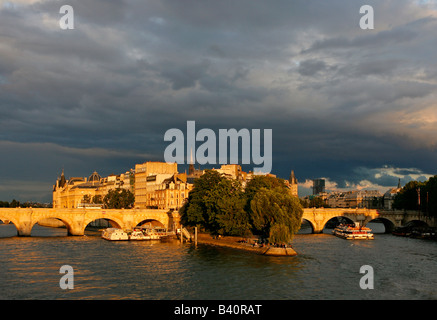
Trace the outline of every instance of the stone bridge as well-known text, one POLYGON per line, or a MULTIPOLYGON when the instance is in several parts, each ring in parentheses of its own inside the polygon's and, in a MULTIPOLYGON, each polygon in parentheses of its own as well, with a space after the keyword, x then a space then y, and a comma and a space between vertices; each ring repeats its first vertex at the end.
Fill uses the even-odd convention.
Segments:
MULTIPOLYGON (((14 224, 17 230, 19 236, 30 236, 34 225, 46 219, 56 219, 61 221, 65 224, 69 235, 83 235, 87 225, 98 219, 106 219, 115 227, 125 229, 132 229, 139 224, 149 221, 159 221, 166 229, 173 230, 180 226, 180 217, 177 211, 170 212, 166 210, 150 209, 64 209, 42 208, 0 208, 0 220, 6 223, 10 222, 14 224)), ((436 220, 425 216, 416 211, 382 211, 370 209, 315 208, 304 208, 303 220, 308 221, 311 225, 313 233, 321 233, 325 227, 328 221, 336 217, 342 217, 352 222, 358 222, 363 226, 373 220, 381 222, 384 224, 386 232, 391 232, 395 227, 402 226, 412 221, 419 221, 424 222, 429 226, 433 227, 437 226, 436 220)))
POLYGON ((34 225, 46 219, 58 219, 64 223, 68 231, 68 235, 84 235, 85 228, 90 223, 98 219, 106 219, 115 227, 125 229, 132 229, 139 224, 149 221, 158 221, 167 229, 172 230, 179 225, 179 215, 177 211, 169 212, 168 210, 146 209, 131 209, 127 210, 121 209, 65 209, 43 208, 0 208, 0 220, 6 223, 13 223, 17 230, 19 236, 30 236, 34 225))
POLYGON ((425 216, 417 211, 393 211, 395 210, 386 211, 371 209, 354 209, 332 208, 305 208, 304 210, 303 219, 310 223, 314 233, 321 233, 323 230, 327 222, 333 218, 338 217, 342 217, 353 222, 358 222, 363 226, 373 220, 383 223, 385 227, 386 232, 391 232, 396 227, 403 226, 412 221, 418 221, 426 223, 429 227, 436 227, 436 219, 425 216))

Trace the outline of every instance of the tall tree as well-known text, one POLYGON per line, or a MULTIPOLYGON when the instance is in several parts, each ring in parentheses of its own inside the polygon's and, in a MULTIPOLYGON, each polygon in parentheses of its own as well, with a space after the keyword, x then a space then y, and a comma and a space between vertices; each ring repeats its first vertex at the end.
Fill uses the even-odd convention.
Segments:
MULTIPOLYGON (((407 183, 395 197, 393 204, 393 208, 397 209, 410 210, 419 210, 419 190, 425 186, 425 183, 416 181, 411 181, 407 183)), ((421 192, 424 190, 420 190, 421 192)))
POLYGON ((124 189, 119 188, 115 189, 111 189, 105 196, 103 200, 103 202, 106 208, 111 209, 120 209, 124 208, 127 209, 132 207, 134 203, 135 199, 134 195, 131 191, 124 189))
POLYGON ((284 180, 275 177, 269 176, 259 175, 253 177, 247 184, 245 190, 245 196, 247 201, 246 210, 250 212, 250 203, 253 198, 257 192, 263 188, 267 189, 280 188, 285 192, 289 190, 285 184, 284 180))
POLYGON ((228 179, 216 171, 208 170, 201 177, 195 180, 193 189, 189 194, 188 200, 180 210, 181 217, 181 221, 184 225, 195 226, 200 226, 213 234, 232 235, 245 235, 250 231, 250 226, 248 216, 244 209, 245 201, 243 195, 242 187, 240 181, 228 179))
POLYGON ((437 217, 437 175, 436 175, 432 177, 425 183, 425 186, 421 188, 421 208, 424 213, 430 216, 437 217))
POLYGON ((103 203, 103 199, 101 195, 96 195, 92 197, 92 203, 95 204, 101 204, 103 203))
POLYGON ((298 198, 293 196, 287 192, 284 192, 282 188, 268 189, 264 188, 258 191, 251 202, 251 206, 253 225, 260 235, 271 243, 289 243, 293 238, 294 234, 298 232, 302 220, 303 210, 298 198))

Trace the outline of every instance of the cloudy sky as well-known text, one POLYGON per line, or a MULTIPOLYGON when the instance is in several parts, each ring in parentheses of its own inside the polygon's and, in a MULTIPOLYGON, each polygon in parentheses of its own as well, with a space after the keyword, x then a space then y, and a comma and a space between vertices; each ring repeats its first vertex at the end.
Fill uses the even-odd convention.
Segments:
POLYGON ((437 172, 437 2, 405 0, 182 0, 26 0, 0 1, 0 200, 18 200, 51 201, 51 187, 64 167, 66 176, 88 176, 96 169, 102 176, 124 172, 145 161, 163 161, 167 142, 162 138, 169 128, 179 128, 185 132, 187 120, 195 120, 197 128, 273 129, 273 173, 285 179, 293 169, 301 185, 301 196, 310 189, 310 179, 325 177, 330 189, 385 189, 413 179, 425 179, 437 172), (374 8, 374 29, 361 30, 360 25, 360 7, 366 3, 374 8), (74 30, 60 29, 60 7, 66 3, 74 9, 74 30))

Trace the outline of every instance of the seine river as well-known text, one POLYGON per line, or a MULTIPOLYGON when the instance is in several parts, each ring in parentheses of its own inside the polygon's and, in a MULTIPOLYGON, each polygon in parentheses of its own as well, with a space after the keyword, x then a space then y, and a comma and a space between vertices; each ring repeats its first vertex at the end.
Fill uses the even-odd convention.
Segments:
POLYGON ((32 230, 32 237, 17 237, 14 225, 0 225, 0 299, 114 299, 241 300, 352 299, 383 300, 414 299, 437 299, 437 242, 397 237, 386 234, 376 234, 374 241, 347 241, 328 234, 310 235, 300 234, 295 237, 294 248, 299 254, 295 257, 270 257, 229 249, 200 245, 196 248, 190 244, 151 242, 111 242, 101 239, 98 233, 88 232, 84 237, 67 237, 65 229, 54 229, 36 226, 32 230), (74 273, 74 288, 62 290, 59 284, 61 278, 60 269, 63 265, 72 266, 74 273), (362 265, 372 266, 374 274, 374 289, 360 289, 360 279, 366 275, 359 272, 362 265))

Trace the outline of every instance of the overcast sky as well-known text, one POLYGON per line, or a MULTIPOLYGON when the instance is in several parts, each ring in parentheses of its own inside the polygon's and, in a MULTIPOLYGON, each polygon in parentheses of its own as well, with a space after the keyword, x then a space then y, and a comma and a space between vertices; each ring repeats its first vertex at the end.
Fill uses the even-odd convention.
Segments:
POLYGON ((300 183, 300 196, 310 189, 310 179, 326 178, 329 189, 352 189, 363 188, 385 190, 397 185, 399 177, 403 185, 411 179, 426 179, 437 172, 437 1, 371 0, 132 0, 0 1, 0 200, 51 201, 52 186, 63 167, 67 176, 88 176, 96 169, 102 176, 124 172, 145 161, 164 161, 164 133, 172 127, 185 131, 187 120, 196 120, 196 129, 273 129, 273 173, 286 179, 293 169, 300 183), (373 6, 375 30, 362 30, 359 25, 360 7, 365 4, 373 6), (74 10, 74 30, 60 29, 60 6, 70 4, 74 10))

